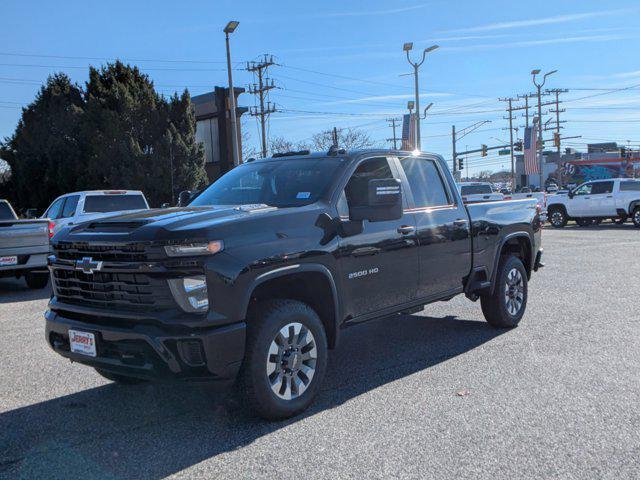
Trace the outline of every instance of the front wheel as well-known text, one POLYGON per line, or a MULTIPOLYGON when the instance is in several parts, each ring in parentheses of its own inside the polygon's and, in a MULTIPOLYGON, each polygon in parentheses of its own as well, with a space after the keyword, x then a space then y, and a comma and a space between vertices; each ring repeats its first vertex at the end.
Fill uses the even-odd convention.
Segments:
POLYGON ((512 328, 517 326, 524 314, 527 302, 528 288, 527 273, 521 260, 513 256, 503 256, 500 260, 496 274, 496 282, 492 294, 481 296, 481 307, 485 318, 490 325, 501 328, 512 328))
POLYGON ((246 402, 249 408, 265 419, 271 420, 289 418, 303 411, 311 404, 319 390, 326 368, 328 347, 324 327, 316 312, 305 303, 293 300, 278 299, 259 303, 253 308, 249 318, 245 357, 239 379, 239 388, 242 401, 246 402))
POLYGON ((634 209, 632 216, 633 224, 636 226, 634 227, 640 228, 640 206, 634 209))
POLYGON ((28 287, 32 289, 42 289, 46 287, 48 283, 49 279, 49 272, 27 272, 25 275, 25 281, 28 287))
POLYGON ((566 214, 562 209, 557 208, 552 210, 549 216, 549 220, 551 224, 554 228, 561 228, 566 226, 568 220, 566 214))

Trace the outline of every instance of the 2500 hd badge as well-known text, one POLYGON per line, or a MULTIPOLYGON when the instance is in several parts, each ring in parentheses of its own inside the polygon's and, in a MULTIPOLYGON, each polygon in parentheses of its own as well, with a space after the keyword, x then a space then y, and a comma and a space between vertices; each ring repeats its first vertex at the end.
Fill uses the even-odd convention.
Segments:
POLYGON ((58 354, 92 368, 106 378, 124 384, 162 380, 193 382, 238 380, 239 399, 253 411, 268 419, 288 418, 305 410, 320 391, 331 349, 338 348, 343 330, 368 320, 389 318, 394 313, 418 311, 427 304, 464 294, 472 301, 480 300, 485 319, 497 328, 516 328, 526 310, 529 278, 541 265, 541 224, 535 198, 465 205, 444 159, 432 154, 382 150, 343 151, 333 147, 326 153, 293 152, 247 162, 226 173, 185 207, 138 211, 63 227, 51 240, 53 254, 49 257, 53 291, 46 317, 46 341, 58 354))

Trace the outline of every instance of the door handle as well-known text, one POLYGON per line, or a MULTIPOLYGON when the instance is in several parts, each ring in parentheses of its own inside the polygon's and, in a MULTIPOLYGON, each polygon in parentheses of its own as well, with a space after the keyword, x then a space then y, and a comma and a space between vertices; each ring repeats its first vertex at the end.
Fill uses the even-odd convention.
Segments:
POLYGON ((613 198, 613 196, 611 195, 609 195, 605 198, 613 198))
POLYGON ((397 232, 401 234, 406 235, 413 233, 415 231, 415 227, 411 226, 404 225, 397 228, 397 232))
POLYGON ((467 220, 465 219, 457 219, 453 222, 455 226, 464 226, 467 222, 467 220))

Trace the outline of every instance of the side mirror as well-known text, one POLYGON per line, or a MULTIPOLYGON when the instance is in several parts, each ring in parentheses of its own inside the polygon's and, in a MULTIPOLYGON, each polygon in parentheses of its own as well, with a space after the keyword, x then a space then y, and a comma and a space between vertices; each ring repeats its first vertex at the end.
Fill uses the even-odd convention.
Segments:
POLYGON ((575 195, 573 191, 570 190, 567 194, 570 199, 571 197, 571 200, 574 196, 575 195))
POLYGON ((37 218, 37 209, 33 208, 30 208, 26 210, 25 214, 25 218, 29 219, 33 219, 37 218))
POLYGON ((178 196, 178 205, 179 207, 183 207, 187 205, 190 201, 191 200, 192 192, 187 190, 183 191, 181 191, 178 196))
POLYGON ((351 207, 349 212, 350 216, 350 220, 357 221, 368 220, 371 222, 377 222, 401 219, 403 213, 402 202, 401 182, 397 179, 373 179, 368 181, 366 200, 363 204, 351 207))

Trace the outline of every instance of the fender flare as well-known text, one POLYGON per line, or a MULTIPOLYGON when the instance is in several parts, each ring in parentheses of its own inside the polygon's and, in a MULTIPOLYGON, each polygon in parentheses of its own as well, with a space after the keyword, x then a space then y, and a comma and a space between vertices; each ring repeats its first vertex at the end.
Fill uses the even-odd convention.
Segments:
MULTIPOLYGON (((535 259, 535 254, 533 251, 533 243, 531 236, 528 232, 514 232, 504 236, 499 243, 495 253, 493 267, 491 274, 491 292, 493 293, 495 288, 497 276, 497 270, 500 259, 500 255, 505 244, 510 240, 516 238, 524 238, 527 240, 531 254, 531 260, 535 259)), ((528 271, 531 271, 533 265, 525 265, 525 269, 528 271)))
POLYGON ((251 297, 256 288, 261 284, 274 279, 284 277, 295 274, 309 272, 319 273, 325 276, 329 283, 333 300, 334 308, 334 329, 335 337, 334 344, 337 344, 339 332, 339 327, 341 319, 341 313, 342 309, 335 280, 333 274, 325 265, 314 263, 303 263, 290 265, 270 270, 259 275, 250 283, 244 296, 240 312, 243 318, 246 318, 248 308, 251 297))
POLYGON ((630 202, 628 211, 628 215, 631 216, 636 207, 640 206, 640 199, 638 199, 630 202))

